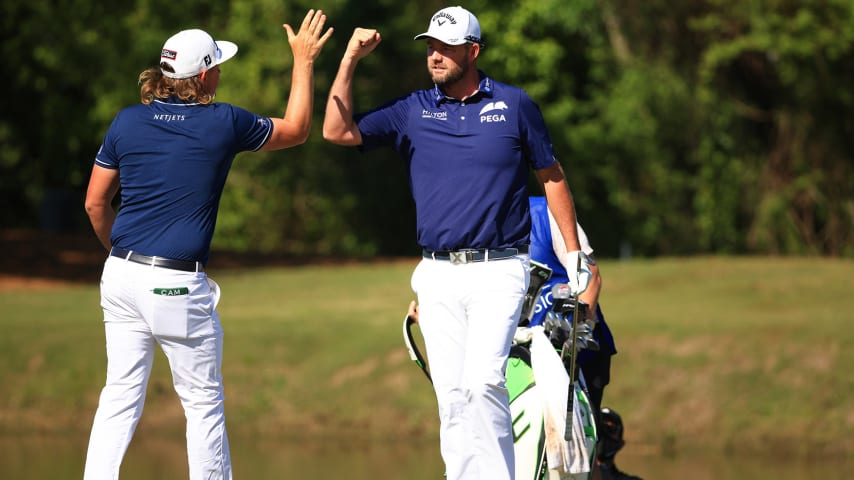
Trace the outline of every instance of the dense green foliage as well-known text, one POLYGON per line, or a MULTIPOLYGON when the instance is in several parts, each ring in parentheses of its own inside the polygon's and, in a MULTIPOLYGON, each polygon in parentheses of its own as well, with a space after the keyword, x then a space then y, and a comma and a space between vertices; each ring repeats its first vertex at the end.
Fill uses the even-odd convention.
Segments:
MULTIPOLYGON (((464 4, 479 16, 488 46, 479 66, 495 78, 524 87, 541 107, 573 189, 581 219, 602 254, 687 254, 704 252, 854 255, 854 94, 854 4, 847 0, 707 0, 690 2, 606 0, 472 0, 464 4)), ((425 29, 429 15, 447 2, 413 2, 402 8, 399 2, 228 0, 173 2, 160 0, 96 3, 84 0, 44 3, 8 0, 1 7, 4 103, 0 115, 0 198, 7 207, 0 214, 2 226, 87 229, 81 205, 93 156, 113 115, 123 106, 138 101, 136 75, 153 64, 164 39, 181 28, 200 27, 240 44, 239 56, 225 65, 218 98, 270 116, 283 113, 289 88, 291 57, 281 23, 298 24, 309 7, 322 8, 337 31, 317 62, 315 132, 306 145, 282 152, 241 155, 235 163, 223 201, 215 247, 298 253, 394 254, 414 252, 414 212, 402 166, 390 151, 367 155, 323 142, 319 129, 326 93, 352 29, 359 26, 379 28, 385 41, 358 67, 355 100, 365 110, 393 96, 428 86, 421 45, 410 38, 425 29)))

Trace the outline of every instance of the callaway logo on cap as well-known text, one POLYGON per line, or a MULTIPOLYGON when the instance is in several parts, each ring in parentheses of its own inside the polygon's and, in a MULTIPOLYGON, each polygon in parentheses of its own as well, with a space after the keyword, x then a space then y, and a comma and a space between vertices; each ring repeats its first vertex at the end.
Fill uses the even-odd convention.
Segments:
POLYGON ((472 13, 460 6, 446 7, 434 14, 429 24, 428 31, 414 37, 415 40, 426 38, 433 38, 449 45, 459 45, 469 42, 482 44, 480 26, 478 20, 472 13))
POLYGON ((224 62, 234 56, 238 49, 237 45, 228 41, 216 41, 205 31, 197 29, 192 29, 179 32, 168 39, 162 48, 160 61, 171 66, 175 73, 160 69, 165 76, 176 79, 189 78, 224 62))

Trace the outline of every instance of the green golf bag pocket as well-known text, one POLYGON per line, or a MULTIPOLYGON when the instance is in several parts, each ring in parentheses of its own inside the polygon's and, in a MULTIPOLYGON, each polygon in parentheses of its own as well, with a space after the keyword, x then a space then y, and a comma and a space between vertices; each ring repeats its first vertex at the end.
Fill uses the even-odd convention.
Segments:
POLYGON ((507 367, 506 382, 509 395, 514 443, 516 472, 514 477, 518 480, 542 480, 546 471, 544 448, 543 413, 542 401, 538 392, 531 365, 530 351, 524 346, 514 345, 511 349, 507 367))

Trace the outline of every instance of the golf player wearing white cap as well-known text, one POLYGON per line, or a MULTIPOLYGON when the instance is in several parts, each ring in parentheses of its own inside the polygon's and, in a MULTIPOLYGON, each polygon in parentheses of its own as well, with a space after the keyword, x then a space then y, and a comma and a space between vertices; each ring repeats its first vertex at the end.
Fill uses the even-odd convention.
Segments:
MULTIPOLYGON (((356 28, 349 42, 329 94, 323 129, 325 139, 338 144, 356 146, 363 150, 391 146, 404 160, 416 208, 417 240, 424 253, 410 280, 419 303, 419 323, 424 339, 439 409, 441 448, 448 480, 507 480, 513 477, 514 462, 510 412, 504 374, 512 339, 528 284, 530 215, 527 188, 529 169, 534 168, 569 251, 569 265, 579 265, 580 255, 572 197, 561 168, 554 155, 543 117, 535 103, 519 88, 498 82, 476 69, 476 60, 483 47, 479 22, 472 13, 461 7, 448 7, 432 15, 427 32, 414 37, 426 40, 426 62, 433 87, 407 94, 366 113, 355 115, 351 89, 357 63, 377 47, 382 36, 374 29, 356 28)), ((578 269, 568 272, 574 291, 584 290, 586 266, 583 261, 578 269)))
POLYGON ((220 65, 236 54, 236 44, 214 39, 201 29, 184 30, 169 38, 162 47, 158 66, 141 72, 141 104, 122 109, 111 123, 93 165, 85 205, 96 235, 108 251, 101 280, 101 302, 106 340, 107 374, 91 432, 84 472, 85 480, 113 480, 119 478, 120 465, 142 413, 156 346, 160 346, 168 359, 174 386, 186 415, 187 454, 190 480, 224 480, 233 478, 225 423, 222 366, 223 333, 216 308, 220 295, 217 284, 205 274, 221 194, 234 157, 239 152, 280 149, 304 143, 310 131, 313 100, 313 63, 332 31, 323 32, 326 16, 320 11, 309 10, 296 34, 289 25, 284 25, 293 55, 292 85, 284 118, 264 117, 226 103, 213 102, 220 77, 220 65), (111 204, 121 186, 121 209, 116 213, 111 204))

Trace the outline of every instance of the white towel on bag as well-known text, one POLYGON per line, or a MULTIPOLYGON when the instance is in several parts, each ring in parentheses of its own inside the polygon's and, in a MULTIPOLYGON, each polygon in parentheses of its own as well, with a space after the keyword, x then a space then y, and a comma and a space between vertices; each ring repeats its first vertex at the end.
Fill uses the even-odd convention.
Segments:
MULTIPOLYGON (((589 419, 585 419, 585 407, 589 410, 589 404, 584 406, 580 400, 573 401, 571 441, 566 441, 567 409, 569 386, 569 376, 557 351, 546 336, 542 326, 531 327, 533 335, 531 346, 531 358, 532 368, 543 406, 546 455, 549 469, 549 479, 565 479, 578 480, 587 479, 590 471, 590 460, 595 447, 595 439, 590 439, 585 433, 585 426, 590 424, 589 419)), ((573 388, 574 398, 578 399, 580 393, 584 395, 577 381, 573 388)), ((586 395, 582 397, 586 403, 586 395)))

